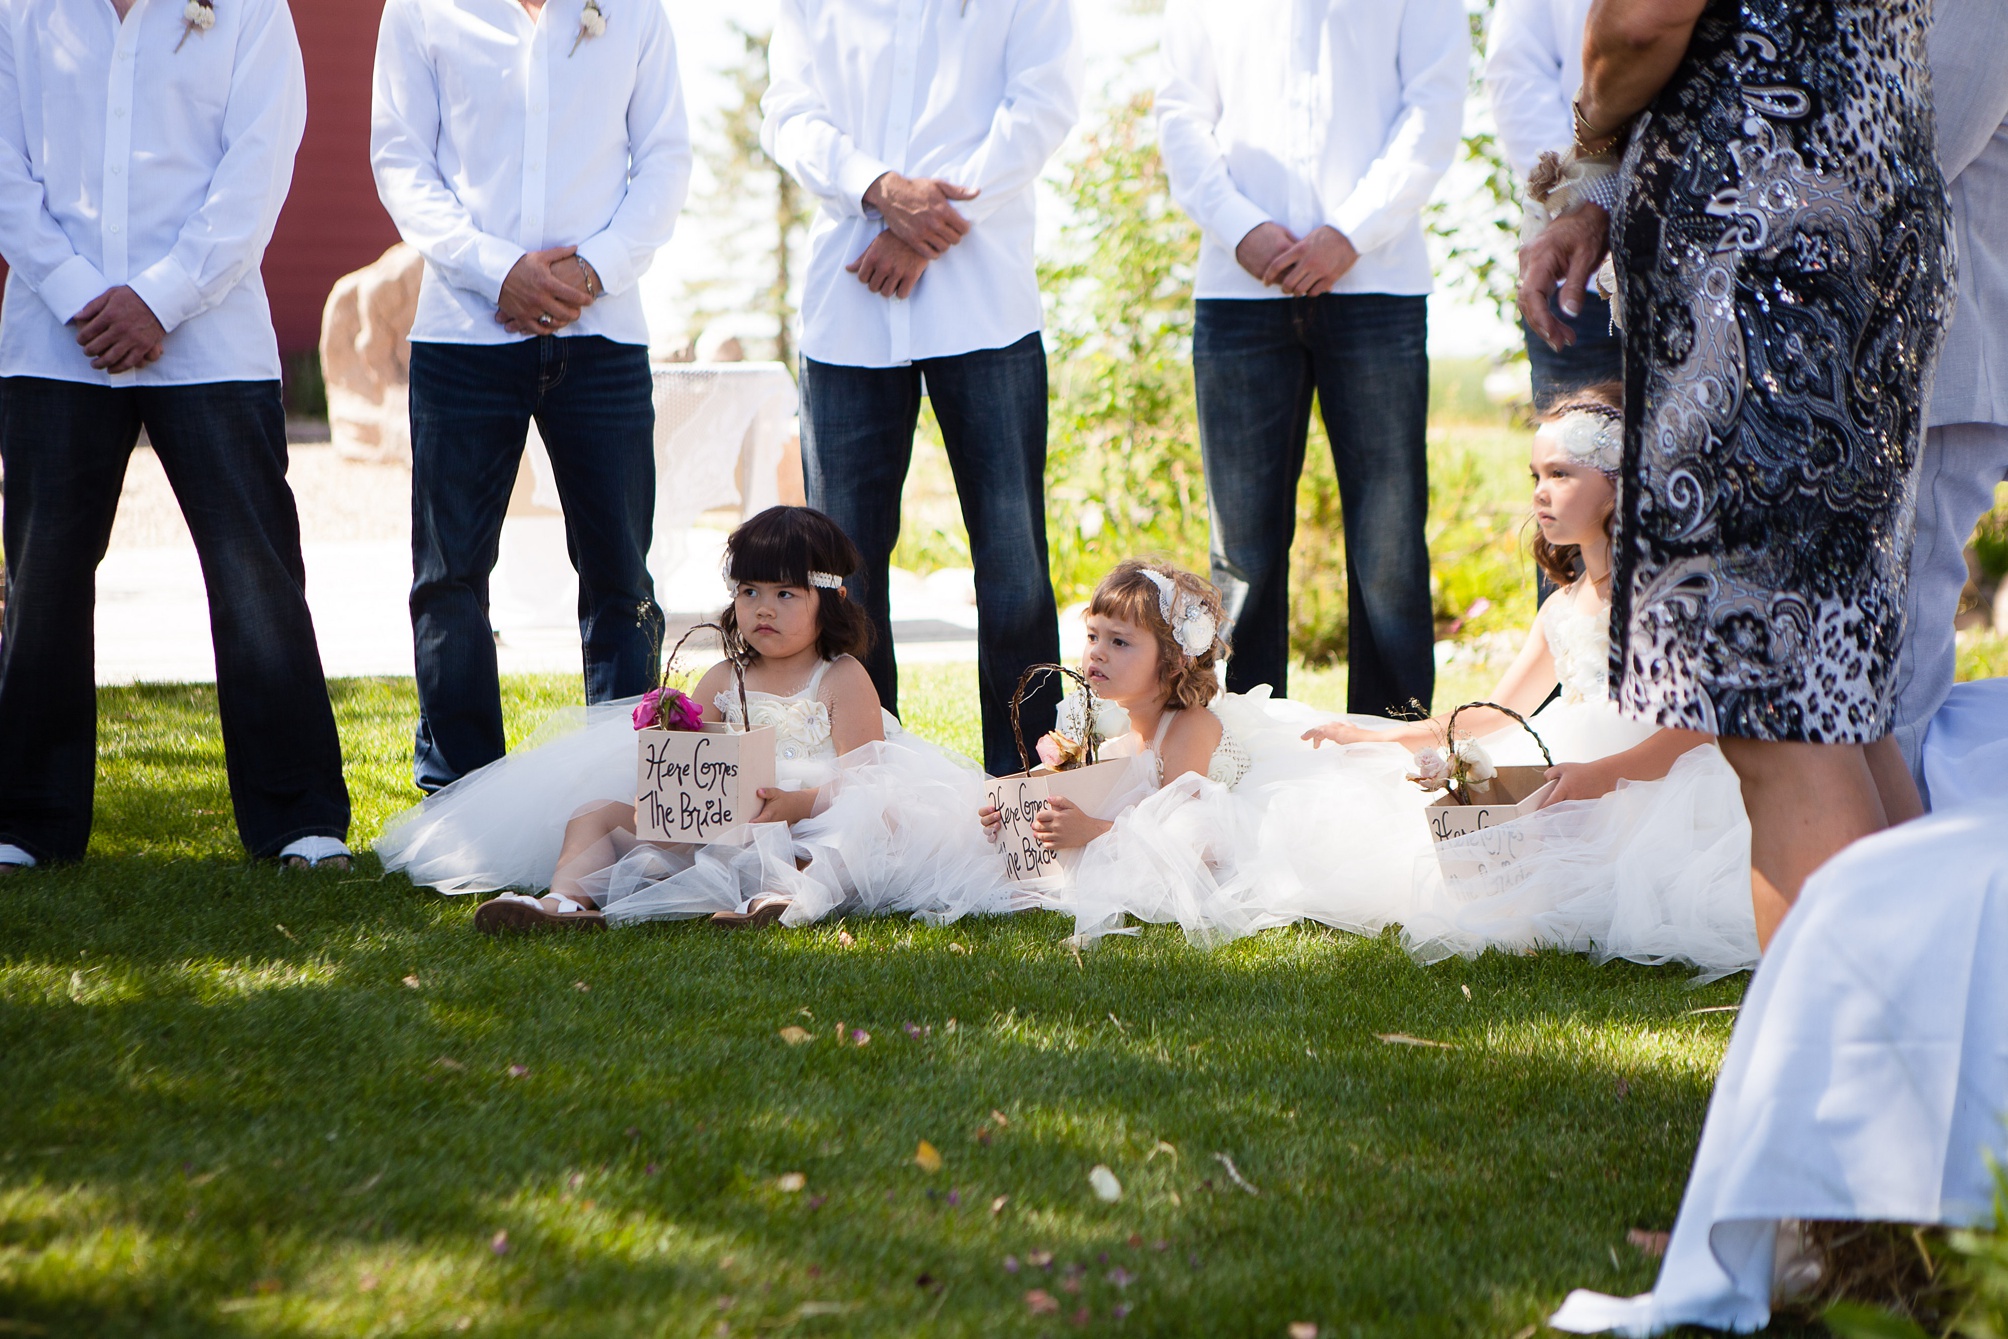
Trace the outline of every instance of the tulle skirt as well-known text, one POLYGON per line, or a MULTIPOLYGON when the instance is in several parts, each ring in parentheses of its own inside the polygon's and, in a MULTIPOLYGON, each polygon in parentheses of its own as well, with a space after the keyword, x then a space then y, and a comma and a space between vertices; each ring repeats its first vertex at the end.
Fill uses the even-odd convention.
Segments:
MULTIPOLYGON (((1494 947, 1515 951, 1544 946, 1645 962, 1686 962, 1713 978, 1755 963, 1757 952, 1749 889, 1749 832, 1735 775, 1712 744, 1685 754, 1665 779, 1625 784, 1602 799, 1552 806, 1524 818, 1521 862, 1484 875, 1470 872, 1472 849, 1432 843, 1424 811, 1432 798, 1405 779, 1413 755, 1399 745, 1370 743, 1314 749, 1300 740, 1304 729, 1333 717, 1259 692, 1218 702, 1223 720, 1253 760, 1234 789, 1188 775, 1144 798, 1083 852, 1067 885, 1044 900, 1074 914, 1084 941, 1122 930, 1126 919, 1180 925, 1193 943, 1209 948, 1267 928, 1307 919, 1368 936, 1399 925, 1408 951, 1423 963, 1494 947), (1442 855, 1465 873, 1446 879, 1442 855)), ((1587 761, 1634 745, 1651 733, 1602 704, 1554 704, 1532 720, 1558 761, 1587 761)), ((1501 764, 1541 762, 1533 741, 1516 726, 1480 741, 1501 764)))
MULTIPOLYGON (((603 909, 610 924, 694 917, 741 908, 756 896, 792 897, 784 924, 807 924, 835 912, 905 913, 944 923, 965 915, 1007 911, 1013 905, 1000 858, 984 837, 976 815, 983 796, 984 776, 974 765, 900 729, 888 715, 887 738, 838 759, 776 769, 783 787, 821 786, 817 812, 794 824, 760 824, 746 846, 661 844, 638 841, 630 830, 617 830, 569 862, 563 873, 603 909)), ((611 804, 632 804, 636 767, 630 702, 559 713, 527 746, 443 789, 393 820, 375 846, 386 867, 446 892, 461 893, 510 888, 540 891, 552 885, 569 819, 611 804)))

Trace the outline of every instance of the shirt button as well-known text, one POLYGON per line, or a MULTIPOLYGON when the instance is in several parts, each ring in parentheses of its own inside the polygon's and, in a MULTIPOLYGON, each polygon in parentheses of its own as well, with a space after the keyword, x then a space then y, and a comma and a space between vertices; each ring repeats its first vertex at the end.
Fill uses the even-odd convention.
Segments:
POLYGON ((113 114, 115 118, 123 118, 126 114, 126 109, 122 107, 113 109, 113 114))
POLYGON ((110 233, 114 235, 119 235, 122 231, 122 226, 117 224, 112 224, 109 229, 110 233))
POLYGON ((110 170, 113 175, 122 175, 122 165, 114 164, 110 170))

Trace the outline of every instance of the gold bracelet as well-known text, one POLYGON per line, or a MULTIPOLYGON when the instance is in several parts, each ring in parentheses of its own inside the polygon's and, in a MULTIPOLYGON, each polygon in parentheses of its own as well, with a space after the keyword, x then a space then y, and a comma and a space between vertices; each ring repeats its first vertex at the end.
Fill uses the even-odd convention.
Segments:
POLYGON ((1610 152, 1621 141, 1629 119, 1611 131, 1602 131, 1588 121, 1581 108, 1579 96, 1571 101, 1573 142, 1578 155, 1584 157, 1594 157, 1610 152))

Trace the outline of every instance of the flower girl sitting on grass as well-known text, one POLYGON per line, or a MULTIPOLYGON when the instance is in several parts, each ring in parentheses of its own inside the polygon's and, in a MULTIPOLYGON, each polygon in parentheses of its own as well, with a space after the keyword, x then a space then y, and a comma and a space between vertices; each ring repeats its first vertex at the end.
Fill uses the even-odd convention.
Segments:
POLYGON ((1391 728, 1341 719, 1305 732, 1313 744, 1399 745, 1415 754, 1409 779, 1431 792, 1444 788, 1453 760, 1462 754, 1482 780, 1498 765, 1544 763, 1531 736, 1537 734, 1557 761, 1545 774, 1554 785, 1539 811, 1515 821, 1518 859, 1502 863, 1499 839, 1480 832, 1429 848, 1416 827, 1402 830, 1418 847, 1415 876, 1405 888, 1361 889, 1339 879, 1320 919, 1371 933, 1398 921, 1412 950, 1426 960, 1493 946, 1521 949, 1550 946, 1646 962, 1684 961, 1713 977, 1755 963, 1757 949, 1749 896, 1749 832, 1736 777, 1708 735, 1625 720, 1607 690, 1611 643, 1610 559, 1622 441, 1621 387, 1606 385, 1582 390, 1545 413, 1531 449, 1535 561, 1558 588, 1543 603, 1520 654, 1494 689, 1490 700, 1530 718, 1527 728, 1490 706, 1459 712, 1452 741, 1448 714, 1391 728))
POLYGON ((1216 693, 1218 597, 1196 576, 1133 562, 1118 567, 1094 594, 1083 670, 1098 692, 1131 715, 1126 744, 1146 763, 1132 787, 1095 817, 1060 801, 1034 819, 1033 830, 1050 849, 1078 851, 1060 885, 1036 890, 1042 904, 1073 912, 1083 941, 1123 929, 1126 917, 1181 924, 1191 941, 1207 946, 1305 918, 1368 935, 1399 923, 1411 953, 1425 961, 1493 946, 1521 949, 1544 945, 1649 962, 1686 961, 1716 976, 1756 961, 1748 885, 1748 828, 1735 775, 1707 736, 1624 721, 1608 699, 1610 532, 1622 434, 1616 396, 1602 388, 1579 394, 1547 415, 1532 445, 1537 559, 1558 584, 1492 699, 1529 718, 1556 758, 1546 807, 1516 820, 1519 859, 1504 866, 1485 849, 1486 833, 1433 845, 1424 810, 1447 769, 1439 745, 1461 752, 1481 779, 1494 765, 1540 762, 1536 744, 1512 717, 1483 707, 1461 712, 1457 730, 1494 733, 1447 742, 1447 719, 1406 723, 1334 716, 1266 695, 1216 693))
POLYGON ((551 890, 544 896, 504 893, 477 908, 475 926, 484 931, 579 928, 704 916, 724 926, 811 922, 834 910, 905 911, 940 919, 1005 908, 998 858, 962 818, 981 795, 982 775, 975 767, 905 733, 883 709, 857 655, 868 647, 872 627, 847 594, 843 578, 861 564, 855 548, 831 519, 807 507, 774 507, 740 526, 727 540, 726 574, 732 600, 721 617, 725 658, 708 670, 689 696, 667 687, 630 702, 589 710, 586 727, 507 757, 441 791, 393 822, 378 846, 387 867, 452 892, 508 887, 551 890), (775 785, 760 792, 747 845, 671 843, 638 838, 635 819, 636 731, 652 725, 685 730, 704 720, 744 727, 734 665, 743 666, 750 727, 775 729, 775 785))

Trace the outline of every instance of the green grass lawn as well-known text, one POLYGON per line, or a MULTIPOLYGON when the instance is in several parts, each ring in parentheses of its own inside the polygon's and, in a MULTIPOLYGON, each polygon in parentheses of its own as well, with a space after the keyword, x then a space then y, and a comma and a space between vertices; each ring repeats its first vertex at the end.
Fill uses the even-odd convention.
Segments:
MULTIPOLYGON (((1669 1228, 1730 1026, 1744 977, 1692 991, 1683 974, 1548 955, 1414 966, 1393 941, 1293 928, 1206 955, 1161 926, 1076 957, 1052 915, 929 927, 885 919, 735 936, 700 923, 501 943, 470 931, 471 899, 444 899, 375 870, 291 876, 244 862, 231 826, 209 687, 104 689, 103 762, 92 860, 0 884, 0 1335, 1068 1335, 1273 1335, 1308 1320, 1330 1334, 1519 1334, 1579 1285, 1626 1293, 1649 1287, 1656 1266, 1625 1243, 1628 1228, 1669 1228), (1112 1168, 1122 1197, 1098 1199, 1088 1174, 1112 1168), (938 1171, 916 1163, 921 1140, 939 1150, 938 1171)), ((361 842, 408 801, 409 680, 335 684, 361 842)), ((909 674, 909 723, 967 751, 972 670, 953 666, 909 674)), ((576 679, 510 680, 510 720, 519 733, 578 694, 576 679)), ((1340 691, 1329 672, 1297 685, 1312 700, 1340 691)))

